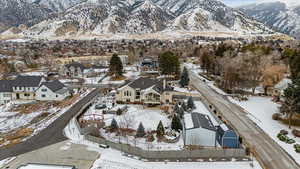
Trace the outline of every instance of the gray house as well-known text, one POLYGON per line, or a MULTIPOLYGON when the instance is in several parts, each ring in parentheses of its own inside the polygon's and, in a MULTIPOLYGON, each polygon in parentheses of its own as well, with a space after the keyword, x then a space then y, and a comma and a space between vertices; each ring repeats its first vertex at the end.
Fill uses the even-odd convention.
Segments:
POLYGON ((59 81, 57 80, 53 80, 55 81, 43 82, 41 85, 37 90, 36 93, 36 100, 45 101, 61 101, 65 99, 67 97, 71 95, 69 89, 63 84, 59 81))

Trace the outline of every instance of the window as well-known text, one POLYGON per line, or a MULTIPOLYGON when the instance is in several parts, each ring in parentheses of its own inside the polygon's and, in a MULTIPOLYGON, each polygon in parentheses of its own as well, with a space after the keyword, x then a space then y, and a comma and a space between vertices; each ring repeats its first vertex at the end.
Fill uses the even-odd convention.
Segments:
POLYGON ((40 91, 44 92, 47 92, 47 89, 43 89, 40 91))
POLYGON ((31 95, 27 93, 24 94, 25 97, 29 97, 31 95))
POLYGON ((58 95, 56 95, 56 98, 58 98, 58 95))
POLYGON ((47 96, 44 94, 42 94, 41 97, 45 98, 47 96))
POLYGON ((3 97, 7 97, 7 98, 12 96, 10 95, 12 94, 3 94, 3 97))

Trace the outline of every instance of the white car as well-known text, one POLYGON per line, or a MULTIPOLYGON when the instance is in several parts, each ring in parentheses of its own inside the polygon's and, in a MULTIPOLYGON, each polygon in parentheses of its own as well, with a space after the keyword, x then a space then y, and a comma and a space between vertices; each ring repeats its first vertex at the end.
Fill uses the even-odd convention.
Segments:
POLYGON ((99 144, 100 149, 101 148, 108 149, 110 147, 107 145, 103 144, 99 144))

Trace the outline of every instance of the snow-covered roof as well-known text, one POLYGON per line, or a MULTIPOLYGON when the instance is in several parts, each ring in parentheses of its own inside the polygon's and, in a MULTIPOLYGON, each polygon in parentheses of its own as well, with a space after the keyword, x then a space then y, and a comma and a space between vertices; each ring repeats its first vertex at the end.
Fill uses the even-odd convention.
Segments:
POLYGON ((75 167, 74 166, 60 165, 56 165, 40 164, 28 164, 26 165, 21 166, 17 169, 75 169, 75 167))
POLYGON ((204 114, 194 112, 190 114, 186 114, 184 117, 185 127, 185 129, 202 128, 210 130, 214 130, 215 131, 216 129, 211 120, 209 116, 204 114))
POLYGON ((228 131, 230 129, 226 126, 227 125, 223 123, 223 124, 220 125, 220 127, 221 127, 223 131, 228 131))

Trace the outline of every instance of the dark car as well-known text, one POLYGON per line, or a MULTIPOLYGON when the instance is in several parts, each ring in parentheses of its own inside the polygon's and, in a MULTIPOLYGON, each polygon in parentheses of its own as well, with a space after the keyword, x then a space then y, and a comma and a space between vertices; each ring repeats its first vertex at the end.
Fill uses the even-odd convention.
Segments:
POLYGON ((95 106, 95 109, 105 109, 107 106, 104 104, 99 104, 95 106))

